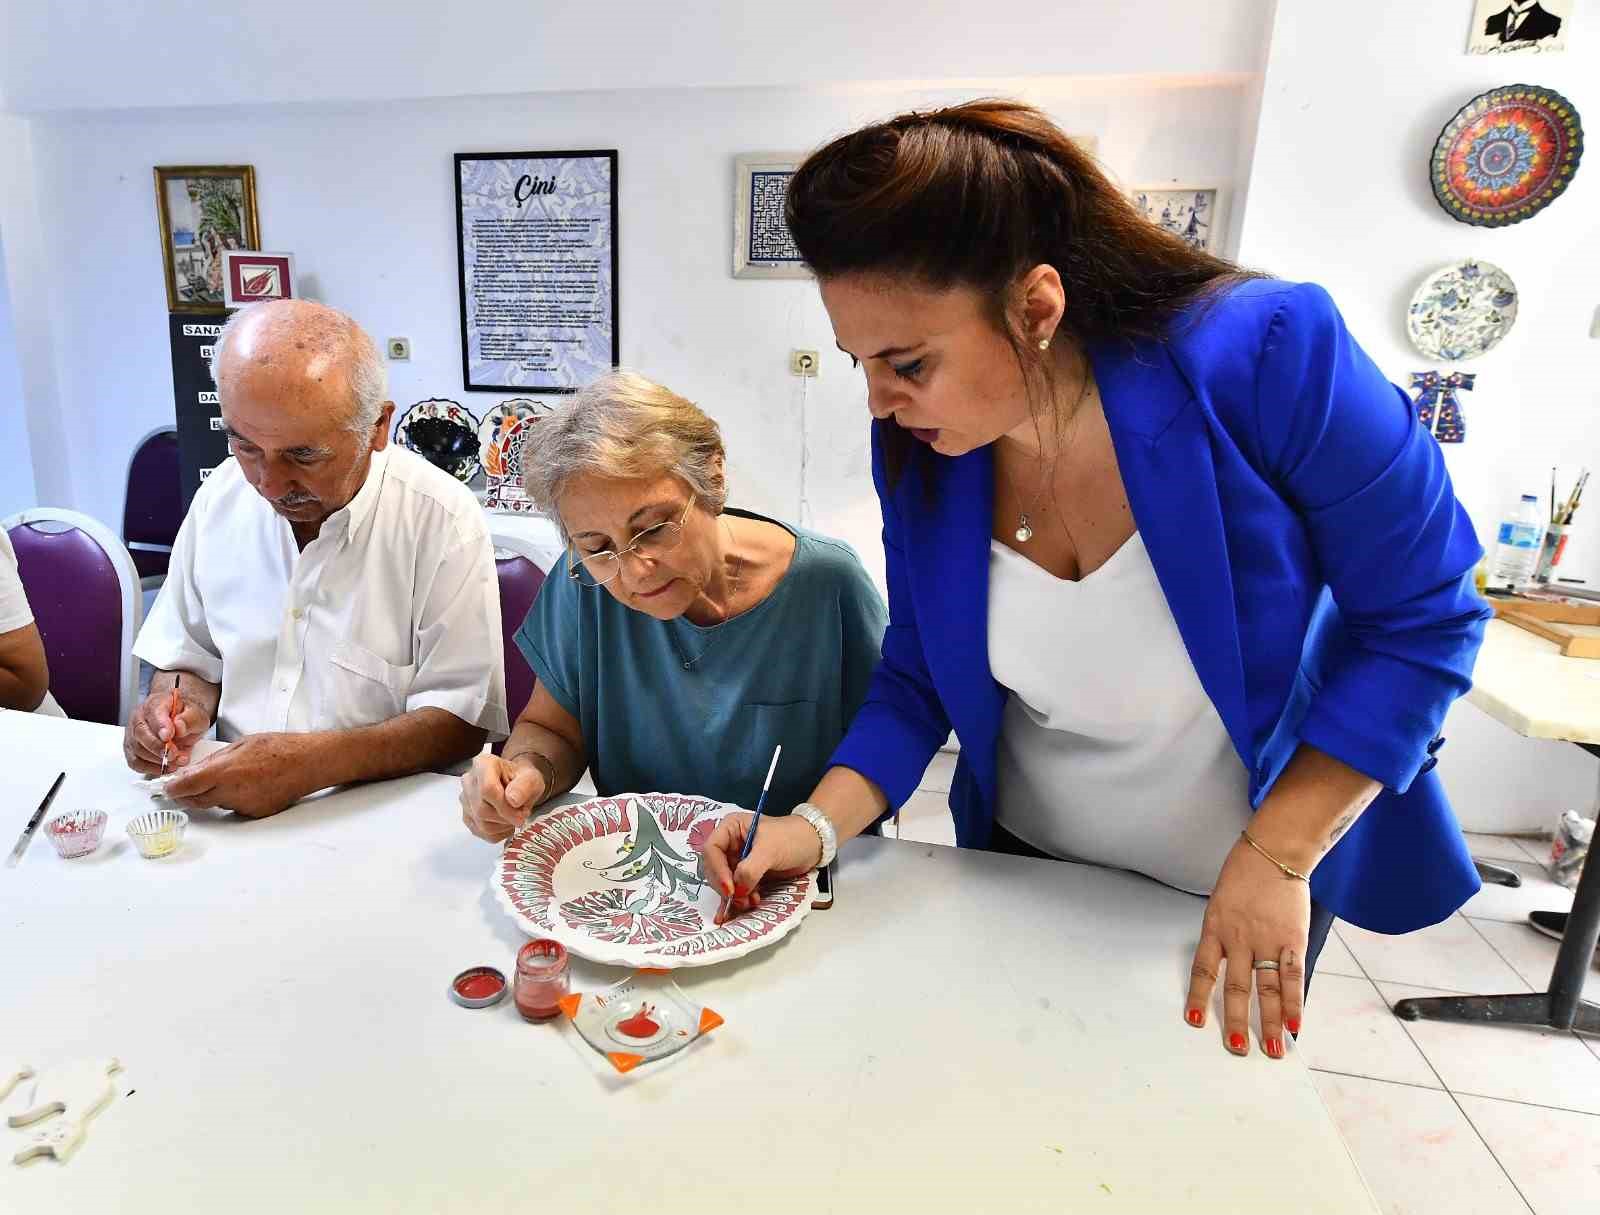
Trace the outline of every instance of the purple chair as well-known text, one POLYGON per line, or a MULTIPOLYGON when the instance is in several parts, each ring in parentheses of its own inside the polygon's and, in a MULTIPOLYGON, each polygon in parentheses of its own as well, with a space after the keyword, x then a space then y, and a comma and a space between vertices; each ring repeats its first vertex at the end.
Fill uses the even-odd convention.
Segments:
POLYGON ((178 438, 174 427, 164 427, 148 433, 137 445, 129 465, 122 525, 123 537, 146 590, 158 587, 165 578, 173 544, 184 515, 182 495, 178 438))
MULTIPOLYGON (((514 638, 545 580, 545 574, 538 565, 535 548, 518 537, 495 534, 493 538, 500 593, 506 692, 508 715, 513 724, 531 696, 535 680, 533 672, 517 647, 514 638)), ((501 754, 504 742, 494 744, 493 753, 501 754)))
POLYGON ((53 508, 34 508, 0 521, 16 550, 19 573, 47 653, 51 692, 69 717, 112 725, 125 725, 138 692, 138 667, 131 648, 144 614, 139 576, 130 554, 109 528, 84 514, 53 508))

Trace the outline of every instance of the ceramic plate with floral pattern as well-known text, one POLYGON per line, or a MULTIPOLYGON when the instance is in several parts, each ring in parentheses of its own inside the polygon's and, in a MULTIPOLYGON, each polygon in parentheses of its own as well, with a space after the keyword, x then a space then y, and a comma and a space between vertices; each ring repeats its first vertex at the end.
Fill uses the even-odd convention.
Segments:
POLYGON ((1539 86, 1519 84, 1486 91, 1463 107, 1442 130, 1433 153, 1430 172, 1433 191, 1441 207, 1456 220, 1476 226, 1495 227, 1514 224, 1532 217, 1565 191, 1577 169, 1583 150, 1583 132, 1577 111, 1563 95, 1539 86))
POLYGON ((705 965, 740 957, 775 943, 794 930, 809 909, 815 893, 815 874, 766 884, 758 907, 721 925, 713 923, 721 898, 704 877, 701 852, 719 820, 733 808, 700 796, 646 793, 594 798, 536 815, 506 842, 495 877, 496 896, 530 934, 557 939, 572 952, 595 962, 636 967, 672 968, 705 965))
POLYGON ((1412 297, 1407 318, 1408 336, 1416 349, 1429 358, 1457 361, 1479 357, 1498 344, 1515 322, 1518 308, 1518 291, 1509 276, 1498 267, 1485 261, 1468 260, 1448 265, 1428 276, 1412 297))

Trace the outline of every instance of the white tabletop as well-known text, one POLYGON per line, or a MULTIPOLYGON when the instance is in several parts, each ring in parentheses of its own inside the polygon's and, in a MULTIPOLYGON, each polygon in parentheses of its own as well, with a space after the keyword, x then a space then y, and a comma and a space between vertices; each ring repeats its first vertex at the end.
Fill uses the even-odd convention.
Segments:
POLYGON ((491 512, 485 514, 487 528, 499 547, 508 548, 527 555, 546 573, 564 552, 565 544, 556 525, 541 515, 491 512))
POLYGON ((1474 686, 1466 699, 1519 734, 1533 738, 1600 744, 1600 660, 1564 657, 1556 644, 1500 619, 1490 621, 1473 674, 1474 686))
MULTIPOLYGON (((786 942, 741 961, 677 974, 692 997, 722 1013, 727 1023, 674 1058, 619 1077, 564 1023, 525 1025, 509 998, 490 1010, 462 1010, 445 997, 450 977, 475 962, 509 970, 522 936, 487 886, 497 852, 460 827, 453 779, 428 775, 345 791, 260 822, 198 814, 181 853, 158 863, 138 858, 121 827, 144 802, 121 763, 118 730, 0 712, 0 816, 6 849, 59 768, 69 772, 54 809, 99 805, 112 815, 107 844, 94 857, 63 863, 40 835, 15 870, 0 869, 0 1055, 22 1050, 35 1065, 112 1054, 124 1062, 115 1097, 71 1162, 7 1163, 22 1132, 0 1129, 0 1212, 36 1212, 695 1211, 747 1206, 769 1211, 1376 1211, 1299 1058, 1233 1057, 1179 1017, 1200 902, 1127 875, 927 845, 861 839, 844 851, 835 909, 813 913, 786 942)), ((574 987, 591 990, 622 973, 579 963, 574 987)), ((27 1085, 2 1105, 18 1110, 27 1085)))

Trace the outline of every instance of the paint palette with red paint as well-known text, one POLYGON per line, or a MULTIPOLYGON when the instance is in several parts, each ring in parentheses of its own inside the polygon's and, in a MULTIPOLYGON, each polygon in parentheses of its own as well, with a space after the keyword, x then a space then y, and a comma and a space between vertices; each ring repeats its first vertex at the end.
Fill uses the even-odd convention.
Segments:
POLYGON ((640 1065, 673 1055, 723 1023, 721 1015, 690 1000, 665 971, 643 970, 598 993, 574 993, 560 1001, 560 1008, 587 1043, 624 1075, 640 1065))

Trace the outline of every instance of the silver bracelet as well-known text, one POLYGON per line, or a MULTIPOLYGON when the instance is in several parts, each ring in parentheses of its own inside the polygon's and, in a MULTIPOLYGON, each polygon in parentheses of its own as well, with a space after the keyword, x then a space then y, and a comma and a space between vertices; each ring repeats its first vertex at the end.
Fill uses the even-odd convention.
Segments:
POLYGON ((791 814, 807 821, 817 833, 821 846, 821 854, 817 867, 824 868, 833 862, 837 854, 838 840, 836 829, 824 811, 812 803, 806 802, 795 807, 791 814))

